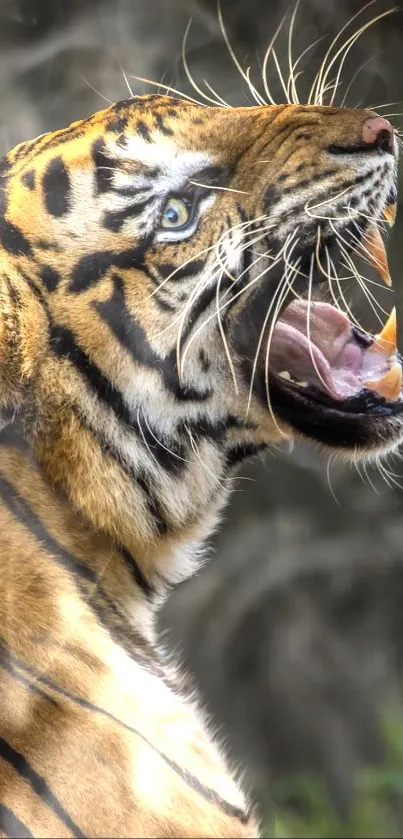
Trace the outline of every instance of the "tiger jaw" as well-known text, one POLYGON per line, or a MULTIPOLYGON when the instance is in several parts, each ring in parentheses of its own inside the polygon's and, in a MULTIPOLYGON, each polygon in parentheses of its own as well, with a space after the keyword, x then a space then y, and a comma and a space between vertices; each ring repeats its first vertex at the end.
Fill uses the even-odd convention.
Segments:
MULTIPOLYGON (((403 415, 402 360, 397 348, 396 312, 394 308, 379 334, 374 336, 357 327, 340 307, 315 299, 317 284, 323 283, 322 269, 323 247, 322 243, 305 255, 306 282, 309 286, 308 300, 298 299, 298 292, 286 294, 278 308, 276 321, 266 330, 257 370, 252 373, 249 361, 243 362, 244 374, 256 377, 255 391, 268 406, 280 433, 287 435, 291 429, 333 448, 365 455, 395 448, 401 440, 401 421, 398 416, 403 415)), ((392 284, 384 243, 378 225, 372 219, 359 239, 356 234, 349 243, 351 252, 361 256, 375 269, 381 282, 390 288, 392 284)), ((396 193, 394 184, 383 187, 388 197, 379 212, 392 227, 396 216, 396 193)), ((305 284, 299 280, 298 290, 305 284)), ((286 273, 286 259, 283 268, 286 273)))

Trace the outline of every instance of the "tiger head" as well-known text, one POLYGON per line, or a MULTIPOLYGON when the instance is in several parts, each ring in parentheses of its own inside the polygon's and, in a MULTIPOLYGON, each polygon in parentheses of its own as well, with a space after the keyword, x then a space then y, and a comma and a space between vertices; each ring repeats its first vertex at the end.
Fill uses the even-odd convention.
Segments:
POLYGON ((3 161, 0 233, 3 285, 4 328, 14 343, 13 296, 20 294, 19 323, 20 337, 18 386, 8 378, 7 405, 20 407, 36 441, 50 440, 65 409, 126 466, 133 458, 144 481, 152 474, 188 472, 196 497, 204 468, 219 478, 232 463, 278 439, 300 433, 333 449, 368 456, 396 447, 402 438, 401 364, 396 349, 393 315, 377 338, 362 330, 348 311, 340 278, 354 273, 353 254, 359 250, 389 280, 378 222, 392 214, 396 198, 397 142, 390 123, 370 111, 330 107, 290 105, 235 108, 204 107, 172 97, 153 95, 126 100, 71 126, 16 147, 3 161))

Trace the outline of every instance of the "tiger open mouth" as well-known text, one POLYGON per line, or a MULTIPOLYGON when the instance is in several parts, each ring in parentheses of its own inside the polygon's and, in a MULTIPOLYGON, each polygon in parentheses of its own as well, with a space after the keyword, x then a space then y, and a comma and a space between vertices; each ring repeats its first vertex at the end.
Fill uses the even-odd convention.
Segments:
MULTIPOLYGON (((296 430, 332 447, 351 448, 357 446, 372 447, 381 439, 384 444, 396 437, 397 429, 392 417, 403 412, 402 361, 396 347, 396 314, 394 308, 379 335, 373 336, 354 325, 342 310, 326 302, 295 299, 284 309, 274 328, 270 348, 269 381, 269 397, 273 411, 296 430)), ((365 236, 365 248, 372 264, 381 278, 387 285, 391 284, 385 249, 378 227, 372 227, 365 236)), ((383 213, 390 224, 394 222, 396 207, 395 203, 387 203, 383 213)))

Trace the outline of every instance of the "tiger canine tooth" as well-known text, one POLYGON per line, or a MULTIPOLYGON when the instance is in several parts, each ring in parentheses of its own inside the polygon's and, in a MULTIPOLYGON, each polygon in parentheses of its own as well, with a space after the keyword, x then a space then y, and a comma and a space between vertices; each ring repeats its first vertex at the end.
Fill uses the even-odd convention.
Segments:
POLYGON ((367 258, 369 257, 370 264, 372 265, 382 280, 388 287, 392 287, 392 282, 389 270, 385 246, 379 230, 377 226, 373 225, 365 232, 361 245, 361 253, 367 258))
POLYGON ((282 378, 286 380, 291 380, 291 374, 286 370, 283 371, 279 373, 279 375, 282 378))
POLYGON ((385 374, 385 375, 378 380, 370 380, 365 382, 366 387, 388 400, 396 401, 400 394, 402 389, 402 366, 396 361, 385 374))
POLYGON ((383 210, 383 215, 390 227, 393 227, 396 218, 397 210, 397 203, 391 203, 386 206, 383 210))
POLYGON ((373 344, 369 347, 369 351, 376 351, 385 353, 389 356, 395 354, 397 350, 397 332, 396 309, 394 306, 389 317, 382 330, 378 335, 376 335, 373 344))
POLYGON ((306 381, 296 381, 295 383, 299 386, 303 388, 307 388, 308 386, 308 382, 306 381))

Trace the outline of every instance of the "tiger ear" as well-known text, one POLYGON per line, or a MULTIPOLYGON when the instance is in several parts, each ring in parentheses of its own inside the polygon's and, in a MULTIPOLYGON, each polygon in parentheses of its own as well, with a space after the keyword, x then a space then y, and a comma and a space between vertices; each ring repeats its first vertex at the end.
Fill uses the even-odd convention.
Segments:
POLYGON ((22 404, 26 388, 31 382, 40 360, 43 355, 48 342, 48 321, 44 305, 27 280, 14 273, 2 270, 0 274, 0 408, 15 409, 22 404))

